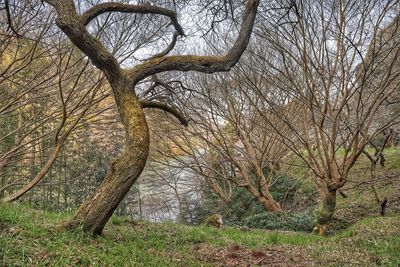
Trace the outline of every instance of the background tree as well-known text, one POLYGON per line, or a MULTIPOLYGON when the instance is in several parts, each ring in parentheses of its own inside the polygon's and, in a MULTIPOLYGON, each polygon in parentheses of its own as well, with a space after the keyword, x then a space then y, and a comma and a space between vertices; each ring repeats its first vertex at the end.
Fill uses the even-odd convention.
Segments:
POLYGON ((95 74, 84 61, 83 57, 77 54, 75 50, 61 42, 51 43, 58 36, 51 32, 51 24, 47 22, 53 18, 42 6, 38 6, 33 12, 25 17, 23 10, 31 7, 30 3, 15 3, 15 9, 19 11, 14 14, 14 31, 20 24, 24 25, 17 36, 7 33, 7 25, 3 24, 1 29, 5 31, 1 36, 3 40, 1 47, 2 62, 0 68, 0 88, 2 92, 0 99, 0 110, 1 136, 0 146, 1 194, 5 189, 9 191, 22 184, 37 172, 36 181, 17 193, 4 199, 6 201, 14 200, 29 190, 44 177, 57 157, 64 141, 79 121, 77 114, 82 111, 82 107, 86 105, 89 108, 85 100, 88 88, 96 83, 95 79, 89 78, 95 74), (54 148, 51 159, 46 158, 53 148, 53 134, 57 144, 54 148), (34 25, 39 21, 44 24, 40 29, 34 25), (87 87, 82 86, 81 79, 87 79, 86 83, 87 87), (54 97, 60 94, 60 98, 54 97), (75 89, 81 91, 76 93, 75 89))
MULTIPOLYGON (((93 115, 100 115, 109 109, 103 102, 110 95, 110 91, 103 84, 104 79, 100 72, 90 65, 88 60, 63 39, 63 35, 52 26, 54 17, 43 5, 37 5, 33 3, 11 2, 13 13, 13 26, 14 30, 18 29, 18 36, 8 32, 6 14, 0 14, 4 19, 1 24, 2 40, 1 47, 0 106, 0 169, 1 173, 0 192, 5 202, 15 200, 31 189, 48 175, 45 183, 40 183, 44 196, 49 195, 53 200, 54 194, 58 194, 57 207, 60 207, 61 184, 69 181, 59 181, 53 176, 54 172, 56 161, 67 138, 76 130, 82 129, 83 121, 90 121, 94 125, 93 115), (26 186, 15 192, 15 188, 22 185, 26 186), (32 11, 27 15, 26 10, 32 11), (36 27, 39 23, 43 27, 36 27)), ((42 196, 39 189, 33 194, 29 194, 29 200, 34 203, 42 196)), ((45 201, 40 201, 41 205, 46 205, 45 201)), ((57 166, 60 173, 62 166, 57 166)), ((68 198, 64 197, 66 203, 68 198)))
POLYGON ((309 2, 305 1, 298 3, 277 4, 270 12, 263 13, 266 22, 257 31, 259 47, 252 50, 254 57, 269 72, 263 77, 282 95, 278 100, 261 86, 253 84, 253 88, 270 106, 270 114, 277 119, 272 120, 260 109, 260 113, 272 127, 278 119, 285 122, 291 131, 290 138, 281 133, 281 140, 287 143, 288 147, 301 158, 313 172, 322 194, 322 200, 315 231, 324 234, 327 226, 335 211, 337 191, 346 184, 349 172, 370 141, 388 127, 398 120, 389 114, 381 125, 376 125, 380 107, 398 91, 398 60, 395 59, 399 51, 399 43, 395 41, 395 34, 384 35, 389 29, 397 29, 397 21, 398 1, 389 1, 369 3, 354 1, 327 1, 309 2), (385 35, 385 46, 375 44, 385 35), (379 72, 383 79, 374 79, 379 72), (389 58, 384 63, 383 58, 389 58))
MULTIPOLYGON (((229 203, 232 195, 238 186, 244 188, 268 211, 280 211, 281 207, 278 201, 274 198, 270 188, 274 183, 279 183, 279 178, 282 174, 278 172, 288 151, 287 147, 278 139, 273 136, 271 129, 267 129, 267 125, 261 126, 263 120, 250 104, 248 97, 252 97, 261 110, 263 103, 258 101, 259 97, 251 92, 249 87, 241 83, 241 78, 235 69, 230 76, 221 76, 192 78, 192 88, 196 88, 196 92, 185 105, 187 115, 192 123, 187 129, 178 128, 160 132, 159 139, 164 141, 166 147, 160 146, 158 150, 161 158, 173 158, 173 162, 166 162, 167 165, 175 164, 177 168, 182 168, 193 173, 193 175, 202 177, 208 185, 225 203, 229 203)), ((283 124, 277 121, 275 127, 280 129, 282 135, 286 131, 283 124)), ((254 75, 252 78, 257 79, 254 75)))

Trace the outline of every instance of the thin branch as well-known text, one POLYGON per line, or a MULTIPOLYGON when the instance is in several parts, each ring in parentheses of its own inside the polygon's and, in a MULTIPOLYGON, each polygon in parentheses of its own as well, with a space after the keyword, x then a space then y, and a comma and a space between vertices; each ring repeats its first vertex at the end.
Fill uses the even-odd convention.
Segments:
POLYGON ((11 14, 9 4, 9 0, 5 0, 4 4, 5 4, 6 17, 7 17, 8 28, 18 37, 20 37, 20 36, 15 28, 13 27, 12 22, 11 14))
POLYGON ((159 102, 153 101, 149 101, 143 100, 139 103, 141 103, 142 108, 154 108, 163 110, 171 114, 179 120, 181 124, 187 127, 189 122, 181 112, 176 108, 166 103, 159 102))
POLYGON ((11 187, 21 185, 22 185, 24 184, 19 181, 16 181, 16 182, 8 184, 0 188, 0 193, 11 187))
POLYGON ((109 2, 108 3, 104 3, 96 5, 88 10, 82 14, 81 18, 84 25, 86 25, 92 20, 98 16, 104 13, 109 12, 134 13, 141 14, 155 14, 162 15, 166 16, 170 18, 173 25, 178 33, 183 36, 185 35, 183 29, 179 23, 177 19, 176 13, 172 10, 156 6, 145 4, 136 5, 119 3, 109 2))
POLYGON ((159 53, 155 55, 150 58, 149 59, 149 60, 158 58, 163 57, 170 53, 172 51, 176 44, 179 34, 176 30, 176 32, 174 32, 171 42, 166 49, 159 53))

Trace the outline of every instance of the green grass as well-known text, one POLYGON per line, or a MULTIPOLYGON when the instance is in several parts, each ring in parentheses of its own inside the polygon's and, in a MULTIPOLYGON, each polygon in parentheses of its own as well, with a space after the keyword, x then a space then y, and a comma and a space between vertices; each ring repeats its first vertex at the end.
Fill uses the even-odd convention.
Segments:
POLYGON ((217 229, 205 226, 192 227, 170 223, 133 222, 126 218, 113 216, 105 230, 104 236, 94 238, 84 235, 80 230, 69 232, 55 230, 54 225, 65 219, 67 215, 34 210, 25 206, 17 205, 2 205, 0 211, 0 266, 18 266, 33 265, 70 266, 74 265, 93 266, 174 266, 184 263, 185 266, 207 266, 205 262, 200 262, 192 252, 194 244, 208 244, 214 247, 224 247, 238 244, 245 248, 252 248, 263 247, 273 244, 307 245, 322 238, 305 234, 281 233, 270 233, 260 230, 245 232, 232 228, 217 229))
POLYGON ((399 266, 400 262, 400 215, 397 214, 392 216, 386 217, 366 218, 362 220, 348 229, 333 237, 318 246, 312 248, 313 256, 317 258, 322 262, 335 262, 335 265, 347 266, 351 264, 365 266, 399 266))
POLYGON ((301 255, 317 265, 329 265, 333 259, 344 264, 351 262, 371 265, 380 264, 395 266, 400 260, 400 215, 383 218, 366 219, 334 237, 325 238, 305 233, 266 231, 257 229, 246 231, 230 227, 219 229, 206 226, 190 227, 169 222, 163 223, 152 223, 141 221, 134 221, 121 217, 112 217, 103 236, 94 238, 79 231, 59 231, 53 226, 69 217, 68 214, 44 212, 17 204, 7 205, 2 204, 0 208, 0 266, 140 266, 213 266, 217 265, 224 266, 226 262, 231 262, 231 257, 237 261, 242 260, 228 251, 233 247, 238 246, 242 255, 249 257, 251 251, 267 250, 271 253, 285 253, 289 255, 301 255), (218 262, 220 255, 223 251, 230 261, 218 262))

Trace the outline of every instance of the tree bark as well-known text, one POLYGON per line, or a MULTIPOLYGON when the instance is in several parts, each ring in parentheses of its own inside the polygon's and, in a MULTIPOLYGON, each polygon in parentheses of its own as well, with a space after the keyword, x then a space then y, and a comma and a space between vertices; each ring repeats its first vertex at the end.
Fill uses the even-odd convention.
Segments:
POLYGON ((145 116, 138 99, 133 91, 128 89, 128 84, 125 80, 111 84, 117 104, 122 122, 126 131, 126 144, 125 149, 121 155, 112 163, 108 173, 93 195, 88 198, 80 207, 71 221, 64 223, 65 228, 74 228, 81 225, 84 231, 95 234, 100 234, 114 211, 140 175, 146 163, 149 151, 149 132, 145 116))
POLYGON ((269 192, 265 192, 262 194, 252 186, 250 185, 245 185, 246 189, 253 195, 264 208, 266 211, 273 212, 281 211, 281 208, 278 202, 275 201, 272 196, 269 192))
POLYGON ((262 205, 264 208, 270 212, 277 212, 282 210, 278 202, 274 201, 273 199, 269 199, 265 197, 259 197, 258 200, 262 205))
POLYGON ((326 191, 322 199, 321 207, 320 208, 317 215, 317 220, 316 225, 313 230, 313 234, 314 233, 321 235, 321 236, 326 234, 326 231, 329 224, 334 214, 336 207, 336 196, 337 190, 335 189, 333 190, 326 190, 326 191))

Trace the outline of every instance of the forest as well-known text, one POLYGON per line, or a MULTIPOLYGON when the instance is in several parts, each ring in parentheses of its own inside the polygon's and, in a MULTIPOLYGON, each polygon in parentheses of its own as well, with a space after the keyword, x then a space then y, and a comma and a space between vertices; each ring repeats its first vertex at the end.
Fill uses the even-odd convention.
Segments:
POLYGON ((0 266, 399 266, 400 260, 400 0, 172 0, 0 0, 0 266))

